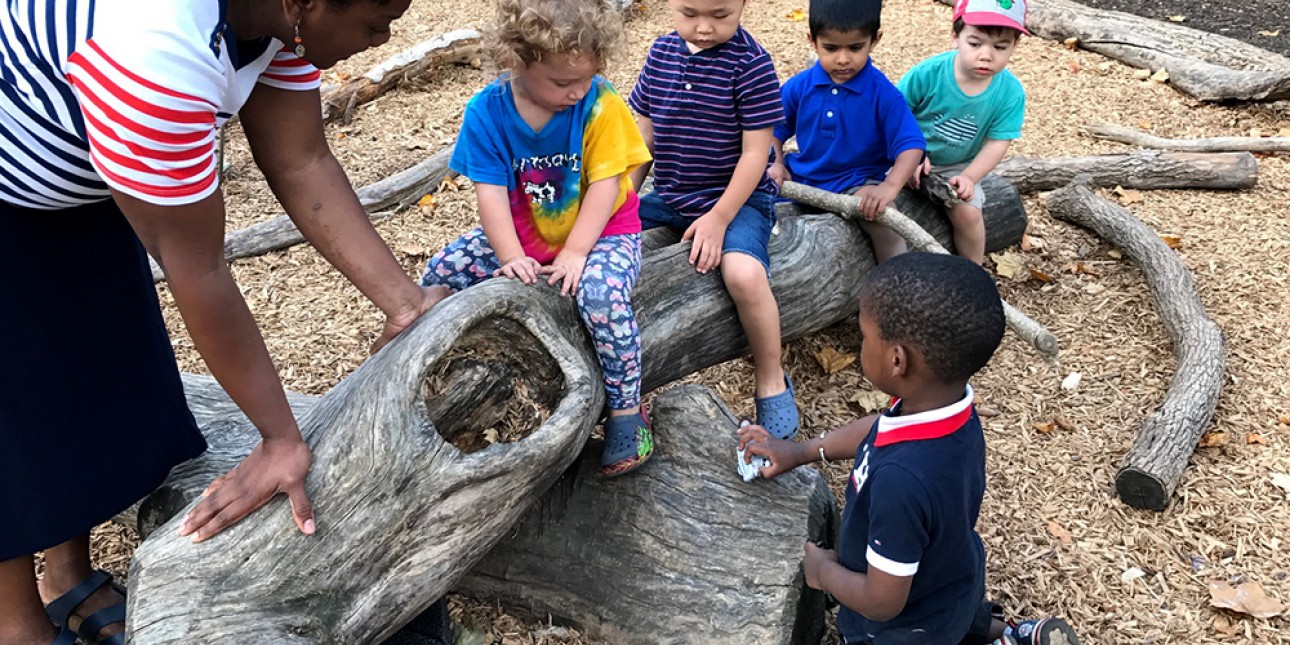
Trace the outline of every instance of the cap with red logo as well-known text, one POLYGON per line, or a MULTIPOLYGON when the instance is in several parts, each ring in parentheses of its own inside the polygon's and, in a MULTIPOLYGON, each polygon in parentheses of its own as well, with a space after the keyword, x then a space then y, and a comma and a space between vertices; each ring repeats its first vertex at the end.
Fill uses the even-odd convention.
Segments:
POLYGON ((954 6, 953 16, 954 20, 962 19, 965 24, 981 27, 1003 27, 1015 29, 1027 35, 1031 34, 1025 27, 1025 19, 1027 8, 1026 0, 957 0, 954 6))

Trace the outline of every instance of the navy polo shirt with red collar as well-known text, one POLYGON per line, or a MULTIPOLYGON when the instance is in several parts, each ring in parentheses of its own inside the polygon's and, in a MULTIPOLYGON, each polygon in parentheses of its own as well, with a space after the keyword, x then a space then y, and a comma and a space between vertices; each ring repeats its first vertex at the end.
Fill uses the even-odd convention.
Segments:
POLYGON ((844 606, 838 611, 838 630, 846 643, 908 643, 957 645, 967 631, 984 595, 984 548, 975 528, 985 489, 985 446, 982 428, 973 406, 974 392, 968 386, 963 399, 947 407, 903 416, 899 400, 879 419, 858 449, 848 485, 838 547, 839 561, 849 569, 864 573, 873 568, 894 576, 913 577, 909 597, 901 613, 890 621, 872 621, 844 606))
MULTIPOLYGON (((675 31, 658 38, 651 47, 628 102, 632 109, 651 120, 653 126, 655 190, 669 206, 687 215, 701 216, 711 209, 728 187, 742 152, 742 132, 771 128, 783 119, 779 82, 770 55, 741 26, 728 41, 696 53, 690 52, 686 43, 675 31)), ((764 171, 757 189, 777 195, 778 187, 764 171)))

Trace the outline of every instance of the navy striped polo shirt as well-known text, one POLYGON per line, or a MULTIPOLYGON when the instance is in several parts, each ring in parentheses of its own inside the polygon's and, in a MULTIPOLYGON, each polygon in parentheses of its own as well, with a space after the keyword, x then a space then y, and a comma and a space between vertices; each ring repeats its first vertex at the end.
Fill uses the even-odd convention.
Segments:
MULTIPOLYGON (((655 190, 672 207, 688 215, 699 216, 709 211, 726 190, 742 152, 742 132, 772 127, 784 120, 779 83, 770 55, 740 26, 729 41, 693 54, 676 31, 658 38, 653 44, 628 102, 632 109, 653 121, 655 190)), ((778 188, 765 172, 757 189, 777 194, 778 188)))

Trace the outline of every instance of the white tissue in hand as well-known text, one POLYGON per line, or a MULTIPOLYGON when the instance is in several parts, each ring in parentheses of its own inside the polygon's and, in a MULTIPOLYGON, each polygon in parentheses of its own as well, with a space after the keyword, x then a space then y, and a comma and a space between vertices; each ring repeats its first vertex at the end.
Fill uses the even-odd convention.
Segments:
POLYGON ((745 482, 750 482, 754 479, 760 476, 759 468, 770 466, 770 461, 765 457, 757 455, 752 456, 751 463, 745 462, 745 451, 741 449, 737 449, 737 472, 745 482))

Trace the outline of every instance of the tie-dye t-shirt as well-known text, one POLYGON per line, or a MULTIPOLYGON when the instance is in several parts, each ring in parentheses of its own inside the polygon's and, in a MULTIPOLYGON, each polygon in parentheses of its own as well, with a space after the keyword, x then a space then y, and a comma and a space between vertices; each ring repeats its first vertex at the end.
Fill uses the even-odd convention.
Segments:
POLYGON ((955 80, 954 63, 957 51, 952 50, 927 59, 910 69, 898 84, 926 139, 926 151, 933 165, 949 165, 973 161, 987 139, 1012 140, 1020 138, 1025 112, 1025 93, 1019 80, 1007 69, 996 74, 984 91, 974 96, 967 96, 955 80))
POLYGON ((641 232, 637 197, 627 173, 650 159, 650 154, 624 101, 606 79, 596 75, 586 96, 576 105, 555 114, 536 134, 517 112, 510 83, 499 80, 477 93, 468 104, 450 167, 474 182, 507 187, 514 224, 525 253, 545 265, 559 253, 572 229, 580 208, 582 196, 590 183, 621 175, 615 209, 601 236, 641 232))

